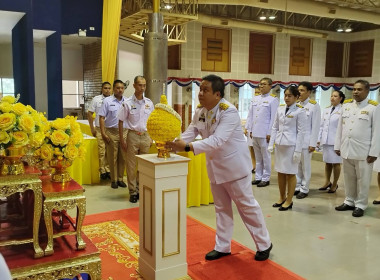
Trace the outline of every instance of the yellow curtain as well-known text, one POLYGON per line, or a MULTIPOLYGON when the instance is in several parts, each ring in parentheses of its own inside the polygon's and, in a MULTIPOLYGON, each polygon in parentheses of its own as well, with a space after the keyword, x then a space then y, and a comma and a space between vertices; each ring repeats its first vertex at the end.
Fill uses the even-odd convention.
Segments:
POLYGON ((110 82, 112 84, 115 78, 115 73, 117 53, 119 33, 120 26, 121 10, 121 0, 103 0, 103 13, 102 36, 102 76, 103 82, 106 81, 110 82))

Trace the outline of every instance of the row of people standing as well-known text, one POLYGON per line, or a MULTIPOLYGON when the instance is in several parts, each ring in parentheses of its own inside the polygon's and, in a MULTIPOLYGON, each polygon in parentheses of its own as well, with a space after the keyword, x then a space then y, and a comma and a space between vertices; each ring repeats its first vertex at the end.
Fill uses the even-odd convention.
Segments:
MULTIPOLYGON (((252 129, 263 129, 267 132, 267 127, 263 128, 265 124, 273 123, 272 130, 268 147, 268 154, 273 150, 273 144, 276 144, 275 153, 276 157, 275 168, 278 173, 278 178, 280 193, 280 198, 272 207, 279 207, 281 211, 292 208, 293 186, 294 194, 299 200, 308 196, 311 176, 311 157, 316 147, 323 146, 325 166, 326 182, 319 190, 325 190, 329 189, 328 193, 335 193, 338 187, 337 183, 339 176, 342 159, 339 152, 334 150, 335 136, 337 129, 341 132, 345 127, 338 128, 339 121, 348 117, 348 113, 342 115, 342 106, 345 96, 341 91, 334 91, 331 96, 331 106, 324 110, 321 119, 320 108, 316 101, 309 99, 312 91, 312 84, 308 82, 301 82, 297 87, 291 86, 285 90, 285 103, 278 108, 274 121, 268 115, 260 114, 260 108, 267 108, 260 103, 261 98, 255 96, 252 100, 250 111, 247 119, 246 128, 252 137, 252 129), (331 172, 334 172, 334 181, 330 182, 331 172), (297 165, 297 171, 293 170, 297 165), (285 192, 288 185, 288 193, 285 192)), ((357 102, 366 104, 363 108, 368 109, 360 112, 356 118, 360 120, 366 119, 371 120, 365 124, 372 123, 371 109, 376 108, 378 103, 368 100, 369 86, 367 81, 359 80, 354 87, 353 94, 355 101, 348 101, 347 103, 357 102), (366 108, 367 104, 370 108, 366 108)), ((352 198, 353 192, 349 193, 346 188, 346 201, 351 207, 336 207, 336 211, 354 210, 353 216, 358 217, 362 216, 367 205, 359 202, 355 202, 356 197, 352 198)), ((367 144, 359 141, 361 145, 380 145, 379 140, 377 143, 373 133, 364 131, 367 144)), ((345 174, 345 181, 358 181, 355 185, 358 189, 363 189, 362 184, 358 178, 351 176, 347 170, 345 174)), ((262 97, 266 84, 271 84, 271 79, 265 78, 260 81, 260 88, 262 97)), ((260 184, 260 172, 251 184, 258 184, 258 187, 268 185, 260 184)), ((371 178, 367 176, 367 191, 357 197, 365 195, 368 203, 368 190, 371 178)), ((368 150, 375 154, 376 147, 368 150)), ((373 157, 366 161, 370 166, 373 157)), ((380 200, 375 200, 373 204, 380 204, 380 200)), ((373 122, 376 118, 376 114, 373 114, 373 122)), ((256 148, 255 156, 260 152, 256 148)), ((349 121, 354 124, 354 119, 349 121)), ((338 143, 342 138, 338 138, 338 143)), ((268 164, 270 166, 270 156, 268 164)), ((363 191, 357 190, 358 193, 363 191)))
POLYGON ((110 178, 111 182, 111 188, 116 189, 119 187, 126 188, 127 186, 123 180, 124 172, 126 165, 128 186, 130 195, 129 202, 136 203, 139 198, 139 191, 136 179, 136 155, 148 153, 152 142, 147 132, 146 126, 148 117, 154 108, 153 102, 144 96, 146 85, 146 79, 142 76, 136 76, 133 85, 135 92, 131 97, 127 98, 123 96, 125 85, 121 80, 115 80, 113 84, 113 95, 110 95, 111 84, 105 81, 102 85, 102 94, 98 96, 94 97, 89 108, 88 117, 92 133, 98 140, 100 175, 102 179, 110 178), (95 111, 96 116, 94 128, 92 115, 95 111))

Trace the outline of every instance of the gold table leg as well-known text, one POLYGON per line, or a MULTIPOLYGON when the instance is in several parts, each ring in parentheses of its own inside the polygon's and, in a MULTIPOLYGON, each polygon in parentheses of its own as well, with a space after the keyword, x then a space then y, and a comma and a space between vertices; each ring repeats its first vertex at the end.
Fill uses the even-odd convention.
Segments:
POLYGON ((76 235, 77 243, 76 245, 78 250, 84 249, 86 247, 86 243, 83 240, 81 234, 81 230, 83 221, 85 216, 86 210, 86 198, 84 197, 76 200, 77 204, 77 209, 76 228, 76 235))
POLYGON ((41 188, 35 187, 32 188, 32 189, 34 193, 34 207, 33 228, 33 245, 35 254, 34 255, 35 258, 39 258, 45 255, 42 249, 39 244, 39 228, 41 215, 42 205, 42 195, 41 188))
POLYGON ((48 240, 47 245, 45 249, 45 256, 48 256, 53 254, 54 253, 53 244, 53 231, 52 216, 52 212, 54 204, 54 202, 46 201, 45 199, 44 206, 44 219, 46 227, 48 240))

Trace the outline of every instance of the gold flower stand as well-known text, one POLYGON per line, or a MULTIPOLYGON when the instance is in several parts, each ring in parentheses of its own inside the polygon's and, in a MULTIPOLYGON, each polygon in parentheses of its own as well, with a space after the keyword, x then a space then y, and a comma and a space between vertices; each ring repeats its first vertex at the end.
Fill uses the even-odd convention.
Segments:
POLYGON ((0 241, 0 246, 15 245, 20 245, 28 243, 33 243, 34 253, 34 258, 39 258, 44 256, 44 253, 40 246, 39 241, 39 227, 41 214, 42 196, 42 184, 39 178, 39 174, 28 174, 28 170, 26 173, 21 175, 16 175, 0 176, 0 197, 8 197, 16 193, 24 193, 29 190, 33 191, 34 196, 33 217, 33 229, 32 238, 25 238, 9 239, 0 241))
POLYGON ((76 235, 76 249, 79 250, 86 248, 86 244, 83 240, 81 230, 86 211, 86 200, 83 187, 73 180, 66 182, 52 182, 50 176, 41 176, 42 184, 42 191, 44 199, 43 206, 44 219, 45 221, 48 239, 47 245, 45 249, 45 257, 54 254, 53 239, 65 235, 76 235), (75 231, 69 231, 63 230, 56 233, 53 232, 53 223, 52 214, 53 210, 61 211, 71 209, 76 207, 77 209, 76 225, 73 225, 75 231))

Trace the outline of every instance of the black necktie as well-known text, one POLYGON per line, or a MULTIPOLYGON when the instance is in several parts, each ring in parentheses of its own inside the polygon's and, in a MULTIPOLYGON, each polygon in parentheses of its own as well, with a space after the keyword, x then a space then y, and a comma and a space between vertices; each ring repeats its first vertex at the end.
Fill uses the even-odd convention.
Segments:
POLYGON ((330 114, 332 114, 335 109, 335 107, 332 107, 330 114))
POLYGON ((286 107, 285 115, 286 115, 289 109, 289 107, 286 107))

